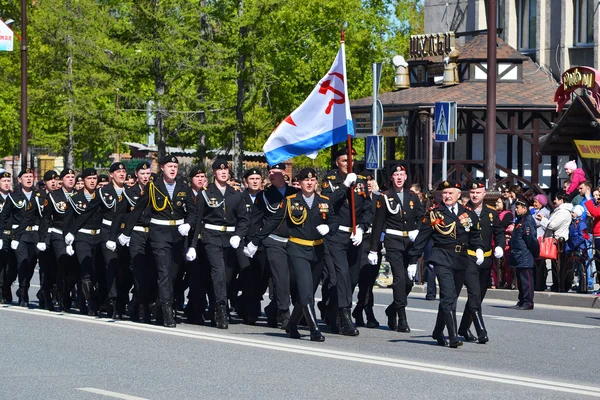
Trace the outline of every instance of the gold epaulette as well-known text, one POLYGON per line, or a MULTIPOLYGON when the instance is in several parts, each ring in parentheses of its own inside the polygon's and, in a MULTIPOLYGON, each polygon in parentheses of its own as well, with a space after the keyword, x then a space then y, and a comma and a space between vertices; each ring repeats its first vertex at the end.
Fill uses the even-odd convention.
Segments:
POLYGON ((326 179, 332 180, 330 179, 335 179, 338 177, 335 175, 331 175, 326 177, 328 178, 326 179))
POLYGON ((327 200, 329 200, 329 197, 328 196, 320 195, 321 197, 327 200))
POLYGON ((487 207, 491 210, 492 210, 496 211, 495 207, 492 206, 488 204, 486 204, 486 208, 487 207))
POLYGON ((362 175, 357 175, 357 179, 367 180, 366 179, 366 177, 362 175))
POLYGON ((288 199, 291 199, 296 197, 296 194, 291 195, 285 197, 288 199))

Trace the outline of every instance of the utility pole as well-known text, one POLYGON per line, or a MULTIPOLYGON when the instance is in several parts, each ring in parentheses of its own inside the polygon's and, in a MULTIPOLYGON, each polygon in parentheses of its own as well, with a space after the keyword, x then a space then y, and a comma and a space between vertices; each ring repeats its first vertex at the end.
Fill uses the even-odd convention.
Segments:
POLYGON ((28 86, 27 63, 27 13, 27 0, 21 0, 21 17, 22 21, 21 34, 21 100, 21 167, 22 171, 27 168, 28 136, 28 117, 27 115, 28 105, 27 84, 28 86))
POLYGON ((496 21, 497 15, 497 0, 488 0, 487 15, 488 36, 487 39, 487 113, 485 135, 485 174, 488 181, 488 189, 494 190, 496 183, 496 94, 497 68, 496 48, 497 44, 497 25, 496 21))
MULTIPOLYGON (((243 173, 243 147, 242 130, 244 121, 243 106, 245 96, 246 70, 245 60, 246 60, 245 48, 243 43, 247 35, 247 27, 241 26, 239 30, 240 38, 242 45, 239 53, 237 71, 238 69, 237 88, 236 119, 237 121, 236 129, 234 133, 233 150, 232 160, 233 168, 233 176, 240 178, 243 173)), ((243 15, 244 1, 240 0, 238 6, 238 16, 241 22, 243 15)))

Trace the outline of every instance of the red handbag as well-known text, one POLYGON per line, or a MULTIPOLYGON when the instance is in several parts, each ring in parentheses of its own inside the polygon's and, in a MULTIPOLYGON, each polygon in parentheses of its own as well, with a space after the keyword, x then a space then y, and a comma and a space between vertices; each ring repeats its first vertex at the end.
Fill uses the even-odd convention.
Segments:
POLYGON ((544 238, 540 237, 538 238, 539 246, 539 258, 546 259, 556 260, 558 256, 558 249, 556 241, 553 237, 548 237, 544 238))

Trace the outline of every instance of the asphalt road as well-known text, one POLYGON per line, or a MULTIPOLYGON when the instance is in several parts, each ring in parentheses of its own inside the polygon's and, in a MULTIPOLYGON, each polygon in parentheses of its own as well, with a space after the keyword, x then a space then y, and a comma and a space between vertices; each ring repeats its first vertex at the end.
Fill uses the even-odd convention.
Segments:
MULTIPOLYGON (((307 336, 300 340, 289 339, 281 330, 268 328, 263 318, 255 327, 232 323, 227 331, 181 323, 174 329, 90 317, 9 306, 0 306, 0 333, 2 340, 1 399, 214 399, 335 399, 382 398, 442 399, 501 398, 569 399, 600 396, 600 383, 596 379, 595 367, 600 353, 596 347, 600 331, 600 311, 591 309, 539 306, 533 311, 518 311, 507 308, 512 304, 501 301, 485 301, 484 312, 491 342, 485 345, 469 343, 458 349, 438 347, 430 337, 438 301, 425 301, 422 294, 414 294, 409 301, 408 318, 412 331, 409 335, 394 332, 383 326, 378 329, 361 328, 359 337, 346 337, 325 333, 326 343, 311 343, 307 336)), ((376 293, 376 315, 385 326, 384 308, 391 299, 391 289, 378 289, 376 293)), ((34 299, 37 288, 31 288, 30 297, 34 299)))

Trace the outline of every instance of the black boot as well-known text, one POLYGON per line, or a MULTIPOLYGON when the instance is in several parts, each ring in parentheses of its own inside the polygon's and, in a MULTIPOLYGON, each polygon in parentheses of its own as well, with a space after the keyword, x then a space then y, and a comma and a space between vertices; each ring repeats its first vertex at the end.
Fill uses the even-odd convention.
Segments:
POLYGON ((320 311, 321 315, 321 319, 325 325, 329 323, 327 313, 327 308, 324 302, 323 301, 319 301, 318 303, 317 301, 317 307, 320 311))
POLYGON ((376 328, 380 326, 379 322, 378 321, 375 317, 373 311, 373 309, 370 305, 369 307, 364 308, 367 319, 366 327, 369 328, 376 328))
POLYGON ((397 331, 403 333, 410 333, 411 331, 407 321, 405 309, 404 306, 397 311, 398 317, 398 322, 397 331))
MULTIPOLYGON (((324 342, 325 338, 318 329, 318 325, 316 319, 316 314, 314 308, 315 307, 311 304, 304 307, 302 311, 307 322, 310 332, 310 340, 318 342, 324 342)), ((348 314, 348 319, 350 312, 350 308, 346 309, 348 314)))
POLYGON ((356 326, 359 327, 365 327, 365 323, 363 317, 363 307, 357 304, 352 313, 352 317, 354 317, 356 326))
POLYGON ((163 323, 165 327, 174 328, 176 327, 175 315, 173 307, 173 304, 170 302, 166 302, 162 304, 163 318, 163 323))
POLYGON ((436 340, 438 345, 443 346, 448 346, 448 342, 445 338, 443 332, 445 324, 444 320, 444 316, 442 312, 438 310, 436 321, 436 325, 435 326, 432 334, 432 338, 436 340))
POLYGON ((277 320, 277 308, 275 302, 271 301, 264 309, 264 311, 266 315, 267 319, 267 324, 268 326, 273 328, 277 328, 278 325, 277 320))
POLYGON ((58 312, 62 312, 65 310, 64 301, 64 293, 59 290, 58 292, 57 290, 57 310, 58 312))
POLYGON ((84 297, 87 302, 88 316, 98 316, 98 311, 95 300, 94 301, 93 294, 94 296, 92 282, 88 281, 82 283, 82 290, 84 297))
POLYGON ((42 296, 44 300, 44 308, 49 311, 55 311, 54 306, 51 295, 49 290, 42 290, 42 296))
POLYGON ((359 332, 352 322, 351 317, 351 313, 350 308, 343 308, 339 310, 340 319, 341 327, 341 334, 345 336, 358 336, 359 332))
POLYGON ((140 304, 140 314, 139 316, 142 323, 150 324, 151 322, 151 314, 150 307, 148 303, 144 303, 140 304))
POLYGON ((456 348, 463 345, 463 342, 458 339, 456 327, 456 321, 455 312, 444 312, 444 319, 446 326, 448 330, 449 342, 449 348, 456 348))
POLYGON ((299 304, 294 305, 294 306, 287 325, 286 333, 288 333, 290 338, 296 339, 300 339, 301 336, 298 330, 298 323, 303 313, 302 308, 299 304))
MULTIPOLYGON (((41 288, 36 294, 36 296, 38 300, 38 305, 40 309, 45 309, 46 307, 46 301, 44 295, 43 297, 43 292, 41 288)), ((22 289, 21 288, 19 293, 21 293, 22 289)), ((20 294, 17 295, 20 296, 20 294)))
POLYGON ((139 322, 140 318, 139 310, 140 308, 140 304, 137 298, 134 296, 132 300, 128 303, 127 308, 127 312, 129 317, 131 321, 135 322, 139 322))
POLYGON ((386 308, 385 312, 388 318, 388 327, 392 330, 396 330, 397 328, 397 313, 395 308, 391 305, 386 308))
POLYGON ((277 313, 278 311, 277 319, 281 321, 281 328, 282 330, 286 330, 288 326, 290 319, 290 314, 289 309, 285 309, 287 310, 278 310, 277 313))
POLYGON ((119 308, 117 299, 110 299, 110 302, 112 310, 112 314, 111 318, 116 320, 118 319, 122 319, 122 314, 119 308))
POLYGON ((483 320, 482 315, 480 310, 476 310, 478 311, 473 312, 473 323, 475 327, 477 333, 477 337, 478 343, 483 344, 487 343, 489 340, 485 326, 483 320))
POLYGON ((216 307, 215 315, 216 327, 219 329, 228 329, 229 320, 228 317, 227 305, 225 304, 217 304, 216 307))
POLYGON ((458 335, 462 336, 468 342, 476 341, 476 337, 472 333, 469 328, 472 322, 471 316, 471 312, 465 307, 458 330, 458 335))
POLYGON ((27 307, 29 306, 28 289, 23 287, 22 286, 19 290, 18 296, 19 298, 19 306, 23 307, 27 307))

